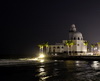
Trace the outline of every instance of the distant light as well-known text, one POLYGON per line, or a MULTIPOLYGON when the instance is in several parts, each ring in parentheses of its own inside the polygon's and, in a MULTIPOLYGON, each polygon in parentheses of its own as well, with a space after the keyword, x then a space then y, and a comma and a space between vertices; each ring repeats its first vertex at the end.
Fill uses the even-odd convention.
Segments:
POLYGON ((53 60, 56 61, 58 60, 53 60))
POLYGON ((46 56, 44 54, 40 54, 39 57, 40 58, 44 58, 46 56))
POLYGON ((57 56, 57 53, 55 53, 55 56, 57 56))

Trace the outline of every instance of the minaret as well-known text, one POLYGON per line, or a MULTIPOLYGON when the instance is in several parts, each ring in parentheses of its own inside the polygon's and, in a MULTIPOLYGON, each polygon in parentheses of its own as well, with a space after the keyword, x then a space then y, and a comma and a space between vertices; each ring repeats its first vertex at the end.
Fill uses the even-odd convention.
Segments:
POLYGON ((72 24, 70 29, 69 32, 69 40, 72 40, 72 36, 75 31, 76 33, 76 29, 75 24, 72 24))

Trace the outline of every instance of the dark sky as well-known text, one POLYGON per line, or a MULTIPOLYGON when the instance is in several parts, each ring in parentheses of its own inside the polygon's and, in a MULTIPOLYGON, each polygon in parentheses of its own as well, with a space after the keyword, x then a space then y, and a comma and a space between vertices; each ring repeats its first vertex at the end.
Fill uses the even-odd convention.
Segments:
POLYGON ((100 32, 100 0, 35 0, 37 1, 33 0, 29 1, 30 0, 24 1, 13 0, 5 1, 3 0, 0 5, 0 10, 1 18, 0 16, 1 21, 0 26, 0 35, 1 40, 0 45, 1 49, 0 50, 0 54, 8 55, 9 54, 17 55, 32 54, 32 52, 35 53, 37 45, 38 44, 45 42, 49 42, 49 44, 53 44, 56 42, 60 42, 64 39, 68 39, 68 31, 70 27, 71 24, 76 24, 77 29, 81 32, 83 33, 84 39, 89 41, 89 43, 95 43, 99 41, 100 43, 100 36, 99 38, 100 32))

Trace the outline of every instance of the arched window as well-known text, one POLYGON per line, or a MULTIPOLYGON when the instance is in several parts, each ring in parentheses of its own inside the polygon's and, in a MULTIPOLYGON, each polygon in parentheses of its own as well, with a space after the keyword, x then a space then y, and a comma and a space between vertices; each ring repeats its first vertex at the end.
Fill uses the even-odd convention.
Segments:
POLYGON ((61 47, 58 46, 57 48, 59 49, 61 47))
POLYGON ((80 40, 79 36, 78 39, 79 40, 80 40))

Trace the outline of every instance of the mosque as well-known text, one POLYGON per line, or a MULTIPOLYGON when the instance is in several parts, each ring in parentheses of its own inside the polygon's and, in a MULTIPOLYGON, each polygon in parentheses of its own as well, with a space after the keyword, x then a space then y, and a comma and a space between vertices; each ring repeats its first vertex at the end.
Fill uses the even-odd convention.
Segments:
POLYGON ((87 43, 86 39, 85 41, 81 32, 77 31, 75 24, 72 24, 69 31, 69 39, 67 40, 62 40, 62 42, 61 43, 57 43, 53 45, 49 45, 49 46, 46 50, 47 53, 50 54, 60 54, 64 53, 69 54, 69 55, 73 53, 74 54, 81 54, 79 55, 83 54, 82 55, 87 53, 87 44, 85 43, 87 43))

